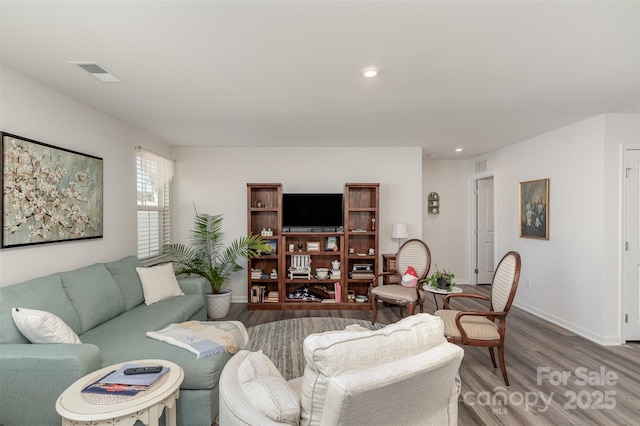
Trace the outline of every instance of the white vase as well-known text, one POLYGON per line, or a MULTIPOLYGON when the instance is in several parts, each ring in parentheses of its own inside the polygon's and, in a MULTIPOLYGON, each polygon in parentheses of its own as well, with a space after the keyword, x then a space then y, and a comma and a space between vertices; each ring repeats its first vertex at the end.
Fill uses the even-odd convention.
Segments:
POLYGON ((221 293, 217 294, 209 293, 206 294, 207 306, 207 313, 209 318, 216 319, 222 318, 226 316, 230 310, 232 293, 232 289, 222 289, 221 293))

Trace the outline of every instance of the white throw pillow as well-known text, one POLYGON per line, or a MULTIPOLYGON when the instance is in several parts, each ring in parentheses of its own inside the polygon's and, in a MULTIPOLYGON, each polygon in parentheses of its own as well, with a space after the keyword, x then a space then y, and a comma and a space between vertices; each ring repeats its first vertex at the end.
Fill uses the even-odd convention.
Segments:
POLYGON ((137 266, 136 270, 140 278, 142 284, 145 302, 146 306, 157 302, 179 296, 184 295, 178 283, 174 273, 172 264, 169 263, 161 265, 146 268, 137 266))
POLYGON ((69 343, 78 344, 82 343, 76 334, 64 321, 54 314, 44 311, 13 307, 12 310, 12 317, 16 326, 25 337, 32 343, 69 343))
POLYGON ((292 425, 298 425, 300 416, 300 396, 288 384, 272 362, 261 350, 250 354, 244 359, 238 368, 238 379, 241 390, 247 399, 262 413, 275 421, 292 425))

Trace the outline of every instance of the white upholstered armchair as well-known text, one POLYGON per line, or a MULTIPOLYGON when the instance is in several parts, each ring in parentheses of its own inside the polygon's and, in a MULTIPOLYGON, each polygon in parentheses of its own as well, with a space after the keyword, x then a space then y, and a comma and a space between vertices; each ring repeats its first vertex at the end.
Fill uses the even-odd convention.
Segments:
POLYGON ((457 425, 458 399, 460 388, 458 371, 463 355, 462 349, 445 341, 442 320, 429 314, 417 314, 373 332, 360 326, 349 326, 345 330, 313 334, 305 339, 303 347, 306 365, 303 377, 287 382, 268 358, 261 352, 239 351, 225 366, 220 378, 220 409, 219 422, 220 426, 237 425, 388 425, 392 424, 415 425, 457 425))

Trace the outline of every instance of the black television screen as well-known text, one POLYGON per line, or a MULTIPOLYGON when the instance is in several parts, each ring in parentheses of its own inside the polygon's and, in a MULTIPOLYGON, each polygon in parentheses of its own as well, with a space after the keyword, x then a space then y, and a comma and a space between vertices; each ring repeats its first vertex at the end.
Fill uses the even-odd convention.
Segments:
POLYGON ((285 193, 283 196, 282 215, 283 219, 283 231, 288 231, 293 232, 297 231, 320 232, 341 231, 343 224, 343 195, 339 193, 285 193))

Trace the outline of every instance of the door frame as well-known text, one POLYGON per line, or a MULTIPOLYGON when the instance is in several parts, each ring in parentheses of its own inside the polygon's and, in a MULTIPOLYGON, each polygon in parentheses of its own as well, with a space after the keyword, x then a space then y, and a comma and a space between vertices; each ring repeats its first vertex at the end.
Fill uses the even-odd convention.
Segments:
MULTIPOLYGON (((476 224, 478 214, 477 210, 476 195, 476 189, 477 181, 492 177, 494 186, 494 195, 493 199, 494 207, 494 223, 498 223, 497 220, 498 212, 496 208, 497 192, 498 191, 497 184, 496 174, 488 171, 486 172, 478 173, 471 176, 468 183, 468 200, 470 208, 470 212, 468 226, 469 231, 468 270, 467 275, 469 278, 468 283, 472 285, 477 285, 477 280, 475 271, 477 258, 477 251, 476 224)), ((498 227, 494 225, 494 249, 493 258, 498 260, 497 253, 497 239, 499 231, 498 227)))
POLYGON ((620 343, 625 344, 627 340, 625 333, 625 323, 624 318, 626 309, 624 302, 627 290, 626 271, 626 259, 624 246, 626 239, 626 216, 625 209, 627 198, 625 179, 626 154, 628 150, 640 150, 640 143, 623 143, 620 148, 619 172, 620 184, 620 192, 619 213, 620 217, 619 234, 619 248, 620 246, 619 267, 620 287, 618 303, 618 320, 620 336, 620 343))

